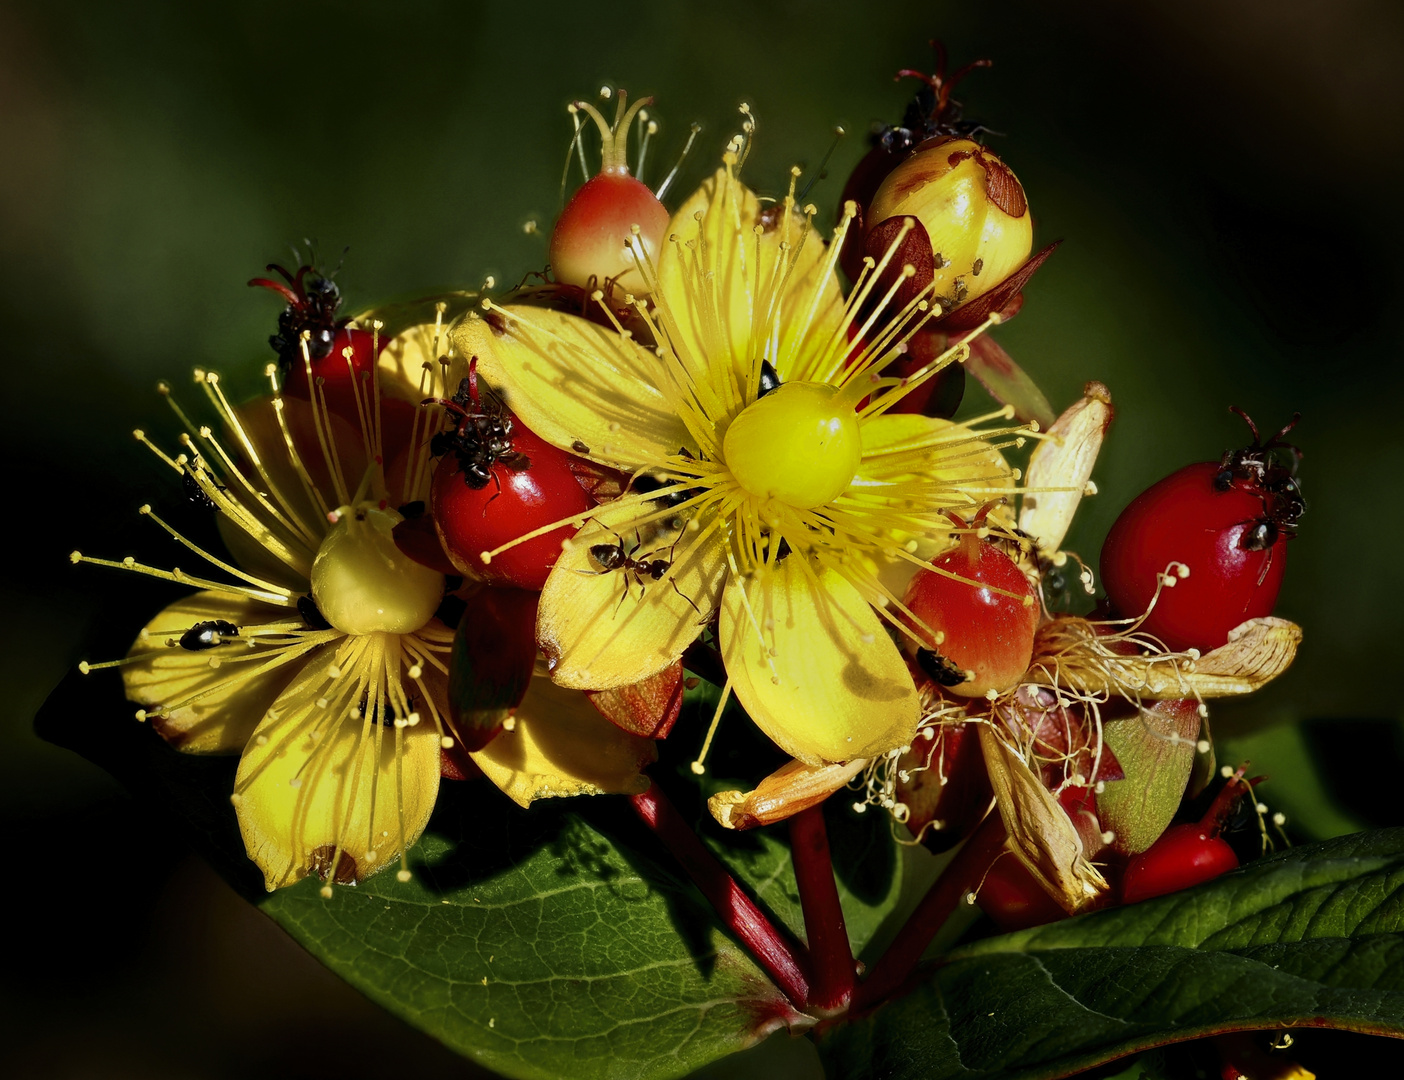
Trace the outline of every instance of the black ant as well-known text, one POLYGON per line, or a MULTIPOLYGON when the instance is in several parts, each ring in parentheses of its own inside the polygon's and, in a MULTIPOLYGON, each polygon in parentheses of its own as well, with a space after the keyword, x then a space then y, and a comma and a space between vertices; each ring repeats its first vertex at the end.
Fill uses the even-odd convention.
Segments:
MULTIPOLYGON (((590 557, 602 568, 598 573, 603 574, 619 571, 624 573, 624 593, 620 601, 620 607, 629 594, 630 575, 637 581, 642 591, 648 580, 660 581, 673 565, 673 554, 681 535, 676 539, 668 550, 668 558, 634 558, 625 548, 622 538, 616 533, 616 542, 612 544, 596 544, 589 548, 590 557)), ((678 588, 675 580, 669 578, 669 583, 677 594, 687 602, 700 617, 701 613, 697 605, 678 588)), ((590 571, 577 571, 585 574, 590 571)))
POLYGON ((421 405, 439 404, 459 419, 456 428, 433 435, 430 446, 432 455, 441 456, 451 451, 457 455, 464 481, 471 489, 482 489, 491 480, 497 481, 491 468, 499 462, 515 472, 526 470, 530 465, 530 458, 512 448, 513 418, 496 394, 485 385, 480 393, 476 355, 470 360, 468 373, 451 399, 426 398, 421 405))
MULTIPOLYGON (((702 493, 704 489, 683 487, 681 480, 675 478, 665 479, 647 474, 640 474, 633 479, 631 486, 632 490, 640 494, 651 496, 651 501, 662 504, 670 509, 676 509, 702 493)), ((679 449, 679 455, 687 460, 694 460, 693 455, 684 447, 679 449)))
POLYGON ((1236 485, 1258 496, 1263 505, 1263 516, 1251 522, 1249 529, 1242 534, 1238 544, 1246 551, 1269 550, 1282 535, 1290 538, 1296 535, 1296 523, 1305 512, 1306 506, 1296 474, 1302 454, 1296 446, 1285 441, 1285 437, 1300 420, 1300 413, 1294 413, 1292 419, 1264 443, 1253 420, 1240 408, 1231 405, 1230 409, 1247 423, 1254 439, 1248 447, 1225 452, 1213 481, 1215 491, 1226 492, 1236 485), (1283 450, 1291 457, 1290 465, 1282 464, 1277 456, 1283 450))
POLYGON ((930 43, 936 54, 936 71, 931 75, 912 69, 901 69, 896 78, 915 77, 924 84, 907 106, 901 125, 887 125, 877 138, 890 153, 905 153, 923 141, 940 136, 974 137, 989 130, 982 123, 962 119, 962 105, 951 96, 957 84, 973 70, 991 66, 991 61, 984 59, 973 61, 950 75, 946 75, 947 55, 943 42, 933 39, 930 43))
POLYGON ((337 332, 345 328, 352 321, 350 316, 337 317, 343 298, 331 275, 324 275, 312 264, 302 264, 294 274, 279 264, 269 263, 265 270, 279 274, 286 284, 267 278, 255 278, 248 281, 248 286, 266 288, 284 297, 288 303, 278 320, 278 332, 270 336, 269 344, 278 355, 280 370, 285 375, 301 361, 301 336, 304 331, 309 332, 308 351, 313 362, 323 359, 332 353, 337 332))
POLYGON ((238 637, 238 627, 224 620, 209 620, 196 623, 180 635, 179 642, 180 647, 189 651, 202 651, 215 648, 229 640, 238 637))

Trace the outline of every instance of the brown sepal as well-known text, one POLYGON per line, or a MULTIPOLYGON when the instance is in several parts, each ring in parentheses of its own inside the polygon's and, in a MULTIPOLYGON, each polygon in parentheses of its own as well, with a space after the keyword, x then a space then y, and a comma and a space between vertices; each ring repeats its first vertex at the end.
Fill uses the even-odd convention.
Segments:
POLYGON ((1062 242, 1058 239, 1032 256, 995 288, 957 308, 940 321, 941 328, 951 334, 976 328, 992 313, 999 313, 1005 322, 1013 317, 1022 305, 1020 293, 1033 275, 1062 242))
POLYGON ((535 635, 536 611, 539 593, 509 588, 486 588, 474 595, 455 632, 449 666, 449 729, 456 743, 473 752, 486 746, 523 699, 532 678, 537 655, 535 635))
POLYGON ((667 736, 679 716, 683 699, 684 685, 683 663, 679 660, 661 671, 637 683, 601 691, 585 691, 586 696, 604 717, 628 733, 647 738, 661 739, 667 736))
POLYGON ((897 800, 908 807, 907 827, 933 852, 944 852, 970 835, 986 815, 993 795, 974 725, 969 723, 943 723, 920 731, 898 763, 897 800))
MULTIPOLYGON (((626 473, 572 454, 566 464, 583 490, 598 504, 611 501, 623 494, 629 482, 629 477, 626 473)), ((576 453, 587 453, 589 448, 582 449, 576 446, 571 448, 576 453)))
POLYGON ((873 258, 875 265, 881 263, 889 248, 909 222, 910 229, 871 289, 866 307, 870 307, 887 295, 888 290, 901 279, 903 265, 912 264, 916 274, 904 280, 884 310, 888 312, 899 312, 930 287, 935 271, 935 256, 928 232, 917 218, 910 216, 898 216, 884 220, 873 227, 864 241, 864 255, 873 258))
POLYGON ((404 555, 418 563, 446 575, 457 575, 459 571, 452 564, 444 550, 431 516, 426 513, 417 517, 404 519, 393 528, 392 536, 397 547, 404 555))

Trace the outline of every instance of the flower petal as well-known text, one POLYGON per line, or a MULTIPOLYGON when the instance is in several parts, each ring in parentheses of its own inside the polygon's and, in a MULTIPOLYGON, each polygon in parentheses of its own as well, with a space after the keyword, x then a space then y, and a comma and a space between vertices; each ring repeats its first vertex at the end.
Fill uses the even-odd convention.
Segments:
POLYGON ((343 650, 324 649, 309 661, 265 715, 242 757, 236 777, 234 802, 247 852, 263 872, 268 890, 293 884, 314 870, 342 881, 361 880, 390 863, 419 839, 433 808, 439 784, 440 740, 434 725, 426 722, 402 728, 339 714, 320 705, 333 690, 332 670, 343 650))
POLYGON ((708 533, 705 513, 693 519, 698 531, 689 524, 673 547, 677 533, 659 532, 659 524, 636 526, 634 522, 653 511, 655 505, 642 500, 623 500, 603 508, 562 553, 541 594, 536 639, 551 663, 552 678, 560 685, 597 691, 639 682, 672 664, 698 635, 718 603, 725 571, 724 549, 715 532, 708 533), (665 560, 672 564, 662 580, 646 579, 628 568, 606 572, 591 554, 592 547, 621 545, 634 559, 665 560))
POLYGON ((509 730, 504 728, 485 748, 470 755, 490 780, 523 808, 536 799, 587 794, 638 793, 646 790, 649 780, 639 771, 657 758, 653 740, 628 734, 603 717, 584 694, 555 685, 549 678, 534 678, 509 730))
POLYGON ((1025 493, 1019 513, 1019 527, 1037 540, 1040 550, 1050 554, 1058 551, 1072 523, 1075 512, 1083 496, 1088 493, 1088 483, 1105 435, 1114 415, 1110 394, 1103 384, 1093 381, 1086 384, 1083 398, 1068 408, 1048 430, 1049 438, 1040 441, 1031 456, 1025 480, 1025 493))
POLYGON ((846 340, 836 338, 843 319, 844 303, 839 283, 822 238, 804 216, 775 205, 764 212, 754 193, 721 168, 681 205, 669 224, 670 239, 659 259, 657 296, 670 340, 677 350, 722 369, 716 374, 729 377, 730 365, 747 372, 753 356, 768 357, 783 382, 795 377, 798 366, 830 341, 846 346, 846 340))
POLYGON ((472 316, 453 331, 453 341, 464 358, 477 357, 480 372, 528 428, 555 445, 601 462, 632 467, 661 460, 685 447, 694 452, 698 447, 670 402, 657 387, 658 359, 650 352, 611 329, 572 315, 544 308, 510 307, 495 310, 485 318, 472 316))
POLYGON ((810 567, 801 555, 793 555, 750 580, 730 580, 723 595, 719 631, 721 649, 734 693, 760 728, 787 753, 810 765, 867 758, 910 743, 919 718, 918 696, 910 673, 876 614, 854 586, 833 569, 810 567))
POLYGON ((1012 481, 1012 470, 999 451, 984 440, 979 432, 962 423, 915 414, 888 413, 862 421, 863 455, 854 485, 859 491, 916 477, 931 479, 959 494, 951 500, 952 508, 969 503, 973 497, 976 506, 1008 489, 1012 481))
POLYGON ((271 650, 266 660, 251 652, 246 639, 233 638, 217 648, 193 652, 178 645, 180 636, 198 623, 218 620, 242 627, 279 619, 281 610, 250 599, 207 590, 185 598, 165 608, 141 631, 128 656, 142 658, 121 668, 127 698, 146 709, 152 726, 171 744, 188 753, 233 753, 242 750, 266 710, 286 685, 296 669, 294 654, 284 654, 284 663, 271 650), (157 711, 186 700, 190 703, 164 711, 157 711))
MULTIPOLYGON (((1195 694, 1202 698, 1235 696, 1255 691, 1285 672, 1293 662, 1302 638, 1302 627, 1283 619, 1270 617, 1248 620, 1229 632, 1227 643, 1185 666, 1184 679, 1195 694)), ((1180 688, 1179 680, 1165 679, 1152 685, 1144 696, 1162 698, 1186 696, 1171 692, 1180 688)))

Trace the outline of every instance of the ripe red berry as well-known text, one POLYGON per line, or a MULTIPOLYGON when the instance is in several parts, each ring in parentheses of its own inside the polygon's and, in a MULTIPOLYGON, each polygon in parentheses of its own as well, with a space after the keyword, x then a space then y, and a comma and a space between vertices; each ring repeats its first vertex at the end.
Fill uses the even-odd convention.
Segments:
POLYGON ((1170 827, 1145 851, 1133 857, 1126 865, 1121 888, 1123 903, 1134 903, 1203 883, 1237 867, 1239 861, 1231 846, 1219 835, 1240 798, 1251 793, 1253 788, 1263 777, 1245 781, 1243 777, 1244 769, 1240 768, 1220 791, 1200 821, 1170 827))
POLYGON ((980 884, 976 897, 977 904, 995 923, 1002 931, 1010 932, 1061 920, 1067 914, 1013 855, 1006 854, 997 860, 980 884))
POLYGON ((626 156, 629 127, 641 108, 653 100, 645 97, 626 110, 627 93, 618 91, 616 116, 610 125, 590 103, 574 102, 574 109, 586 112, 595 122, 602 139, 602 160, 600 172, 586 181, 567 204, 553 230, 550 245, 550 265, 557 282, 587 288, 604 288, 613 281, 625 292, 641 294, 647 291, 647 279, 638 270, 638 263, 657 258, 668 226, 669 214, 651 190, 629 172, 626 156))
POLYGON ((284 297, 288 302, 278 321, 278 332, 270 336, 269 343, 278 355, 285 393, 309 400, 313 398, 312 386, 319 380, 330 411, 358 425, 357 386, 365 401, 369 391, 368 377, 376 360, 376 337, 372 332, 351 327, 349 317, 337 317, 342 300, 337 284, 310 265, 302 265, 294 274, 277 264, 269 264, 267 269, 279 273, 285 283, 266 278, 250 279, 249 286, 266 288, 284 297), (304 359, 302 334, 307 333, 307 354, 304 359), (345 350, 351 349, 349 361, 345 350), (308 377, 309 361, 312 382, 308 377))
POLYGON ((1148 849, 1130 860, 1126 867, 1122 884, 1123 903, 1134 903, 1187 888, 1212 879, 1238 866, 1238 858, 1228 843, 1197 822, 1172 826, 1148 849))
POLYGON ((479 395, 474 364, 452 402, 441 402, 460 417, 459 428, 436 437, 435 451, 445 454, 435 470, 431 491, 433 519, 443 548, 459 572, 494 583, 539 591, 560 554, 562 543, 577 531, 569 523, 507 549, 483 563, 482 555, 537 529, 588 510, 594 505, 571 469, 571 457, 526 428, 489 394, 479 395))
POLYGON ((1305 506, 1292 469, 1275 461, 1275 451, 1292 449, 1280 440, 1292 424, 1262 445, 1255 429, 1253 445, 1227 454, 1221 461, 1187 465, 1146 490, 1127 507, 1112 526, 1102 550, 1100 562, 1103 587, 1117 613, 1131 618, 1147 611, 1165 572, 1172 572, 1140 628, 1160 639, 1172 651, 1194 648, 1203 653, 1224 645, 1231 630, 1246 620, 1271 614, 1285 572, 1286 545, 1305 506))
POLYGON ((644 284, 635 263, 633 227, 637 225, 643 250, 656 259, 670 218, 667 211, 644 183, 626 174, 600 173, 589 180, 577 191, 557 221, 550 243, 550 262, 557 281, 582 287, 603 286, 607 280, 616 279, 629 291, 643 292, 644 284))
POLYGON ((923 569, 910 581, 905 598, 906 607, 931 632, 919 631, 925 643, 917 652, 917 663, 931 679, 955 695, 974 697, 1007 690, 1017 684, 1029 666, 1040 613, 1031 585, 1017 564, 991 541, 980 539, 975 532, 985 516, 983 510, 969 526, 951 514, 963 532, 958 547, 932 561, 936 571, 923 569))

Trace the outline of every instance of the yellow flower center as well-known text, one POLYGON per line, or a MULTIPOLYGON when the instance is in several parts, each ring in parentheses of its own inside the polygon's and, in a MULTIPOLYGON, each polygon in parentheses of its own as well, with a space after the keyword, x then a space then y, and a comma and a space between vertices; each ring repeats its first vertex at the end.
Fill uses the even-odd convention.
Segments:
POLYGON ((850 400, 841 400, 836 386, 794 381, 780 386, 744 409, 729 426, 722 445, 725 463, 738 483, 753 495, 763 498, 773 498, 798 509, 808 509, 831 502, 849 487, 861 461, 862 445, 859 424, 850 400))
POLYGON ((403 518, 396 512, 373 505, 361 504, 343 509, 318 549, 311 572, 312 596, 321 614, 337 629, 354 636, 381 632, 406 635, 420 629, 431 619, 442 600, 445 576, 408 558, 396 546, 391 530, 403 518))

